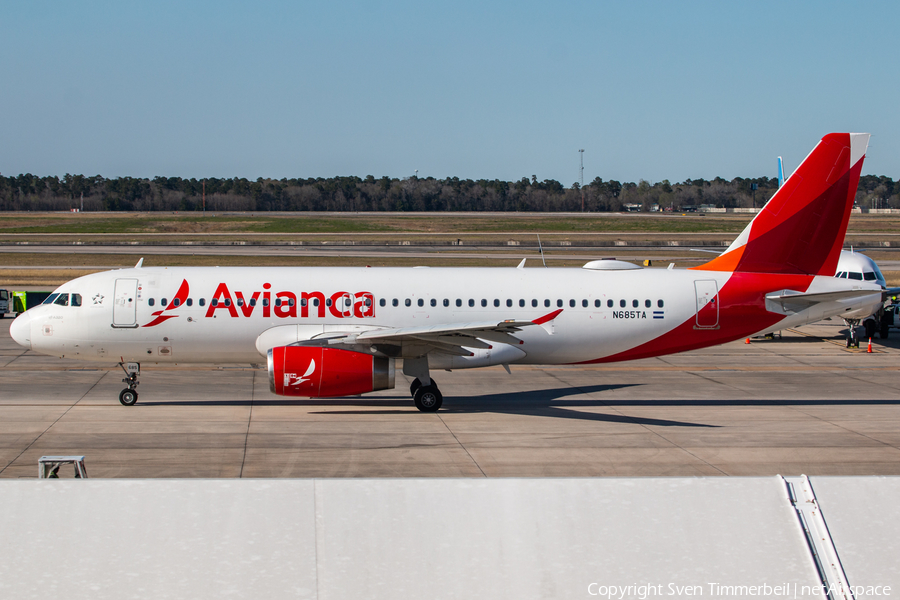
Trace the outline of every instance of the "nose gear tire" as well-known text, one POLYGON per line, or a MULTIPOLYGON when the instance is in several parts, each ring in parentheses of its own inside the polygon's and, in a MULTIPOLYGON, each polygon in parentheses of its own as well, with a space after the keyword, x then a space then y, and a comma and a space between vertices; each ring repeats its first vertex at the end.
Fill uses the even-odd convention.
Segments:
POLYGON ((120 392, 119 396, 119 400, 121 404, 126 406, 130 406, 134 405, 137 401, 138 397, 138 393, 134 390, 126 388, 120 392))

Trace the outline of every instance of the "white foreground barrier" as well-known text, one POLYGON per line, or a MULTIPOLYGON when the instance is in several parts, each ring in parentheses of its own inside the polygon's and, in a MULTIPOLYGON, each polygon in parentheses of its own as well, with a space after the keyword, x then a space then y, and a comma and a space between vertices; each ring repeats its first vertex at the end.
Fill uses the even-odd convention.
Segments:
MULTIPOLYGON (((794 510, 779 478, 533 479, 105 480, 0 480, 0 598, 416 598, 646 598, 714 597, 823 598, 819 579, 794 510)), ((812 484, 853 590, 872 588, 855 598, 900 598, 900 533, 895 506, 900 483, 898 478, 812 478, 812 484)))

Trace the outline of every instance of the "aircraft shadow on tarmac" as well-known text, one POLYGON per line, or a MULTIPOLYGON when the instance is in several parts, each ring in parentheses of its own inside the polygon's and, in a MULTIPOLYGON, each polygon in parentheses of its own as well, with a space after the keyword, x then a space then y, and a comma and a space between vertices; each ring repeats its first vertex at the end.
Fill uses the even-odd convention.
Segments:
MULTIPOLYGON (((630 404, 615 401, 592 399, 564 399, 570 396, 628 388, 631 384, 621 385, 599 385, 510 392, 475 396, 452 396, 445 400, 441 413, 494 413, 646 425, 713 428, 719 426, 696 423, 605 413, 587 412, 577 409, 601 408, 630 404)), ((368 407, 368 410, 323 411, 315 414, 343 415, 376 414, 418 414, 410 412, 411 400, 406 396, 381 396, 369 398, 304 399, 224 400, 140 402, 139 405, 148 406, 321 406, 333 407, 352 406, 368 407)), ((642 405, 639 400, 633 405, 642 405)))

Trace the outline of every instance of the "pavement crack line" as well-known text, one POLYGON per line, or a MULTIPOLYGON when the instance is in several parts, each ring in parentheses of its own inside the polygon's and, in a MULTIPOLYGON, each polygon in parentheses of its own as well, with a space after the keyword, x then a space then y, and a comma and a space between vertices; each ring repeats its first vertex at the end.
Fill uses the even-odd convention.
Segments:
POLYGON ((255 388, 257 371, 253 371, 252 375, 251 390, 251 403, 248 418, 248 422, 242 458, 241 468, 240 469, 239 478, 242 478, 246 459, 249 437, 250 430, 252 419, 252 414, 255 401, 255 388))
POLYGON ((2 366, 5 367, 3 368, 9 367, 17 360, 25 356, 30 352, 27 349, 14 356, 9 362, 2 366))
POLYGON ((466 454, 481 473, 483 477, 487 477, 487 476, 481 467, 474 458, 469 451, 460 441, 454 432, 450 428, 447 424, 442 417, 440 413, 435 413, 441 422, 447 430, 453 437, 457 444, 463 449, 466 454))
POLYGON ((103 373, 97 381, 77 400, 72 404, 52 423, 43 431, 16 456, 3 467, 0 471, 0 475, 13 464, 33 446, 36 444, 39 439, 57 423, 73 408, 77 405, 109 374, 109 371, 103 373))
POLYGON ((578 390, 585 395, 601 402, 610 410, 620 415, 634 424, 639 426, 644 429, 649 433, 658 437, 674 447, 679 449, 692 457, 698 461, 708 466, 723 475, 728 476, 728 474, 716 466, 698 456, 689 450, 667 438, 662 434, 649 428, 646 424, 638 422, 635 418, 610 405, 607 401, 601 398, 594 398, 591 393, 578 386, 565 381, 558 376, 553 372, 548 370, 546 373, 561 383, 567 386, 578 390))

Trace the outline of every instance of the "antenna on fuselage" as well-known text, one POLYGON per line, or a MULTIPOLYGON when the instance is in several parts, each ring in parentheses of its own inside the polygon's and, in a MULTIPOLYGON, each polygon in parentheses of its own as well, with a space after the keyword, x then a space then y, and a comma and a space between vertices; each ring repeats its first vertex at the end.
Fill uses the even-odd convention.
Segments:
POLYGON ((539 234, 537 236, 539 244, 539 247, 543 265, 545 268, 547 267, 545 259, 539 234))

